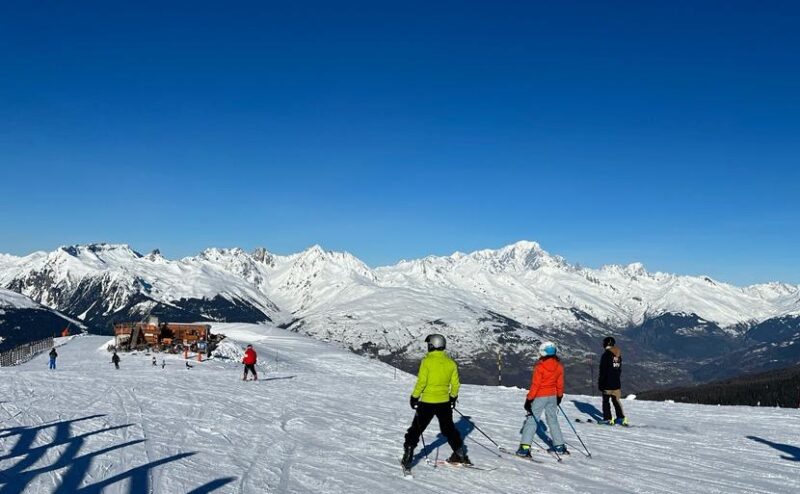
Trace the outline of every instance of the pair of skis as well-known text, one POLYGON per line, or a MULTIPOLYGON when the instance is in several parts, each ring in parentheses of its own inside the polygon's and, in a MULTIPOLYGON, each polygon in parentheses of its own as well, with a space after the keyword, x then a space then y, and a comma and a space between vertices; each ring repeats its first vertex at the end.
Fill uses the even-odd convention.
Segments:
POLYGON ((628 428, 629 427, 633 427, 629 424, 622 424, 616 423, 606 424, 599 422, 601 421, 596 421, 590 418, 585 420, 580 418, 576 418, 575 421, 577 423, 589 423, 604 426, 611 427, 611 426, 628 428))
MULTIPOLYGON (((455 463, 451 463, 444 460, 430 460, 426 459, 425 463, 435 469, 439 467, 445 467, 457 469, 468 469, 482 471, 491 471, 496 470, 496 466, 491 468, 478 466, 471 464, 455 463)), ((407 468, 401 461, 401 465, 404 477, 406 478, 413 479, 413 476, 411 468, 407 468)))
POLYGON ((532 456, 522 456, 515 454, 517 453, 504 447, 501 447, 497 450, 505 455, 517 459, 521 461, 525 461, 531 463, 543 463, 532 456))
POLYGON ((478 466, 472 464, 456 463, 451 463, 445 460, 426 460, 426 463, 434 468, 441 466, 445 466, 455 468, 463 468, 476 470, 483 471, 489 471, 497 469, 478 466))
MULTIPOLYGON (((451 463, 444 460, 432 460, 426 459, 425 463, 433 468, 437 468, 442 466, 459 469, 460 468, 482 471, 492 471, 497 469, 497 467, 484 467, 473 465, 460 464, 456 463, 451 463)), ((524 462, 541 464, 543 462, 531 456, 527 457, 520 456, 508 449, 503 447, 499 447, 498 450, 505 455, 524 462)), ((407 468, 401 463, 402 470, 405 478, 413 479, 411 468, 407 468)), ((561 456, 547 452, 559 462, 562 461, 561 456)))

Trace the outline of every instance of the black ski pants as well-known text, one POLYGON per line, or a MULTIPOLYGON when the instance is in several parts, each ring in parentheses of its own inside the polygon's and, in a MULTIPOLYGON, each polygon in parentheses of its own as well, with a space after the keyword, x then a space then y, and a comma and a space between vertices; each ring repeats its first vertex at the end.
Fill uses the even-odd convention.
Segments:
POLYGON ((254 379, 257 379, 257 375, 255 367, 255 364, 244 364, 244 370, 243 379, 246 379, 248 372, 252 373, 254 379))
POLYGON ((453 451, 458 451, 463 447, 463 442, 461 437, 453 422, 452 408, 449 402, 435 404, 420 402, 417 407, 415 416, 405 436, 404 448, 416 448, 420 437, 430 423, 434 416, 438 419, 440 430, 447 440, 453 451))
POLYGON ((621 419, 625 417, 620 401, 621 397, 621 392, 618 388, 617 390, 603 390, 602 402, 603 414, 603 420, 612 420, 611 407, 611 403, 613 402, 614 409, 616 416, 616 418, 621 419))

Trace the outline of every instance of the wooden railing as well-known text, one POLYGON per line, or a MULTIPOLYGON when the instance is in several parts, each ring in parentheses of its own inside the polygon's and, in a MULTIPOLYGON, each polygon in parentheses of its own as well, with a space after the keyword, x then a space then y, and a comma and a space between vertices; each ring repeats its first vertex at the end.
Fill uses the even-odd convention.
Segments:
POLYGON ((37 355, 53 347, 53 338, 49 337, 45 339, 29 343, 23 344, 9 350, 0 353, 0 366, 4 367, 16 365, 26 362, 30 360, 37 355))

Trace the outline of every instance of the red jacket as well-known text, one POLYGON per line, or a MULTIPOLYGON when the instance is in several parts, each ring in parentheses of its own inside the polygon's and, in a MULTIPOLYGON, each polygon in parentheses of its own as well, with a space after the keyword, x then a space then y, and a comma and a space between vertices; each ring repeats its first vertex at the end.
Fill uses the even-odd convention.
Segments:
POLYGON ((245 351, 243 359, 243 364, 248 365, 252 365, 256 363, 257 361, 257 356, 255 351, 253 348, 249 348, 245 351))
POLYGON ((530 388, 526 399, 532 400, 538 397, 555 396, 562 396, 564 385, 563 367, 557 357, 546 357, 541 359, 534 365, 530 388))

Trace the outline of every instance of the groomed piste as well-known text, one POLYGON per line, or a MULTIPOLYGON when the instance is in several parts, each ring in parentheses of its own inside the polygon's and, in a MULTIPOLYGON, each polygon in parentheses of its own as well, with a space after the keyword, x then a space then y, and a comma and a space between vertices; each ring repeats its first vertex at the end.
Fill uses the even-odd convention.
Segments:
MULTIPOLYGON (((585 421, 597 417, 600 399, 567 394, 562 405, 593 456, 587 457, 570 427, 561 421, 571 455, 560 463, 541 450, 533 454, 537 464, 498 455, 497 448, 474 428, 475 424, 504 447, 515 448, 520 437, 525 389, 463 385, 458 409, 470 419, 455 416, 473 462, 484 470, 429 465, 419 448, 412 479, 404 478, 399 464, 404 433, 414 413, 407 404, 415 378, 380 362, 269 325, 215 324, 213 330, 228 337, 215 358, 187 367, 182 357, 156 354, 158 365, 152 366, 152 354, 121 354, 120 370, 115 370, 106 347, 109 337, 81 336, 59 340, 57 370, 49 370, 46 354, 18 367, 0 368, 0 493, 319 493, 499 493, 522 492, 561 493, 800 493, 800 422, 796 409, 703 406, 626 400, 625 405, 632 427, 602 427, 585 421), (259 380, 242 382, 241 350, 248 343, 257 349, 259 380)), ((433 423, 425 435, 428 459, 443 459, 451 452, 433 423)))

